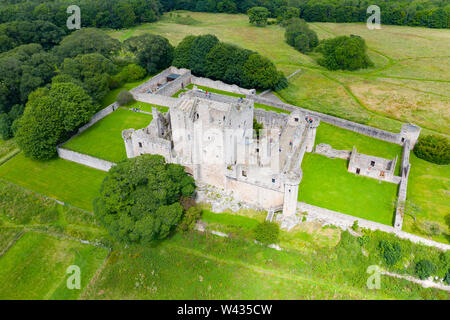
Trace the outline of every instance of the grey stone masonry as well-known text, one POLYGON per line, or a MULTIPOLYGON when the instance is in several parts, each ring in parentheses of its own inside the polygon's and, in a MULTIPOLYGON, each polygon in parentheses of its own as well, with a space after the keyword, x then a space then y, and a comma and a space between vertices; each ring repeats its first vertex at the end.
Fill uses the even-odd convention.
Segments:
POLYGON ((398 193, 396 213, 394 227, 398 230, 402 229, 404 214, 405 207, 407 196, 407 188, 410 169, 411 166, 409 162, 410 154, 410 141, 407 139, 404 145, 402 160, 401 169, 401 179, 399 188, 398 193))
MULTIPOLYGON (((247 98, 252 99, 256 102, 259 103, 272 106, 277 108, 291 112, 297 110, 299 110, 305 113, 318 118, 322 121, 345 129, 369 136, 377 139, 386 141, 392 143, 401 145, 405 142, 402 139, 402 134, 398 133, 393 133, 357 123, 343 119, 306 109, 296 106, 284 103, 279 103, 254 95, 248 95, 247 98)), ((407 132, 407 128, 402 131, 407 132)))
POLYGON ((61 148, 57 148, 57 152, 59 157, 63 159, 81 164, 87 166, 94 168, 99 170, 108 172, 111 168, 117 164, 104 160, 97 158, 91 156, 66 149, 61 148))
POLYGON ((306 217, 307 221, 318 221, 325 225, 334 225, 343 229, 347 229, 352 227, 355 221, 358 221, 359 227, 372 230, 378 230, 394 234, 400 238, 409 240, 415 243, 420 243, 424 245, 434 247, 446 251, 450 249, 450 245, 430 240, 408 233, 398 230, 393 227, 363 219, 330 210, 307 204, 303 202, 299 202, 297 206, 299 213, 307 213, 306 217))

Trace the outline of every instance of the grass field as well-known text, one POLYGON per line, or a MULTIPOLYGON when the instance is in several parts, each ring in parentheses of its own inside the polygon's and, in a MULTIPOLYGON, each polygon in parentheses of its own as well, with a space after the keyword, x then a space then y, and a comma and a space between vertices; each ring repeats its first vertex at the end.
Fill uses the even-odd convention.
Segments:
POLYGON ((419 206, 419 211, 417 214, 417 222, 414 221, 412 217, 407 215, 404 221, 403 230, 414 233, 446 243, 450 243, 450 211, 449 207, 450 201, 450 165, 443 166, 432 164, 418 158, 411 152, 410 164, 411 162, 411 170, 408 183, 408 190, 407 199, 413 204, 419 206), (421 225, 427 222, 439 223, 442 232, 439 234, 428 233, 421 225))
POLYGON ((124 142, 122 136, 122 131, 126 129, 141 129, 149 125, 153 117, 147 114, 134 112, 122 109, 119 109, 98 122, 78 136, 66 143, 63 147, 75 151, 113 162, 118 162, 127 158, 124 142))
POLYGON ((170 109, 168 107, 160 106, 152 104, 142 102, 138 101, 135 101, 127 105, 124 105, 123 108, 127 108, 131 110, 134 108, 136 108, 142 111, 152 113, 152 108, 155 107, 160 111, 160 112, 165 113, 170 109))
POLYGON ((101 103, 101 107, 104 108, 116 102, 117 100, 117 95, 123 90, 127 90, 129 91, 134 88, 145 82, 154 76, 155 75, 149 75, 145 77, 145 78, 138 81, 134 82, 127 83, 120 87, 110 91, 108 93, 101 103))
POLYGON ((20 235, 23 231, 22 228, 0 228, 0 258, 13 243, 20 235))
POLYGON ((402 146, 390 143, 363 135, 322 122, 317 129, 317 132, 315 144, 325 143, 331 145, 334 149, 341 150, 347 150, 352 151, 354 145, 357 150, 357 152, 373 156, 381 157, 387 159, 393 159, 398 155, 398 159, 396 169, 396 175, 400 175, 400 166, 402 154, 402 146))
POLYGON ((316 154, 306 154, 302 164, 303 175, 303 179, 300 185, 299 195, 298 199, 309 204, 377 222, 388 225, 393 225, 393 221, 395 209, 395 202, 398 185, 352 174, 347 172, 347 161, 340 159, 330 159, 324 156, 316 154))
POLYGON ((361 248, 355 239, 349 239, 332 248, 315 248, 303 253, 273 250, 244 240, 219 238, 214 236, 190 233, 176 235, 150 248, 132 246, 125 250, 117 250, 112 253, 98 279, 87 291, 83 298, 92 299, 270 299, 404 299, 446 299, 447 293, 421 288, 405 281, 382 277, 382 290, 367 290, 366 285, 367 275, 366 268, 378 258, 374 256, 366 257, 361 252, 361 248))
POLYGON ((0 167, 0 178, 4 179, 8 181, 33 191, 56 199, 92 212, 92 202, 99 192, 100 185, 107 173, 72 162, 60 159, 57 159, 44 162, 34 161, 25 157, 23 153, 21 153, 0 167))
POLYGON ((0 259, 0 299, 26 299, 61 299, 65 300, 78 298, 85 288, 96 271, 107 256, 108 250, 83 244, 76 241, 66 240, 40 233, 28 232, 19 239, 0 259), (67 277, 66 270, 71 265, 79 265, 81 272, 81 290, 68 290, 66 284, 67 277))
POLYGON ((276 25, 260 28, 249 25, 247 15, 236 15, 189 12, 188 14, 200 23, 192 25, 177 24, 167 16, 157 23, 145 24, 134 28, 109 32, 112 36, 122 41, 130 37, 146 33, 155 33, 167 37, 173 45, 178 44, 186 35, 215 34, 220 39, 258 52, 270 59, 287 75, 301 68, 302 72, 290 80, 290 86, 279 93, 282 98, 290 103, 392 131, 400 131, 401 121, 410 121, 434 131, 450 134, 450 69, 450 30, 439 30, 426 28, 395 26, 383 26, 381 30, 368 30, 364 23, 311 23, 311 27, 317 32, 320 39, 351 34, 361 35, 367 42, 370 55, 375 64, 374 68, 356 72, 330 72, 318 65, 312 55, 301 54, 288 45, 284 40, 284 29, 276 25))

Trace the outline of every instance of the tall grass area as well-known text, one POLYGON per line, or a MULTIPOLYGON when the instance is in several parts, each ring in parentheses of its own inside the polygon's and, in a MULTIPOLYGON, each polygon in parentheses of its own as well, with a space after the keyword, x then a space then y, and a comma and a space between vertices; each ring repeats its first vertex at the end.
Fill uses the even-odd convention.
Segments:
POLYGON ((357 217, 392 226, 395 209, 395 202, 398 185, 392 183, 384 182, 350 173, 347 170, 347 161, 340 159, 330 159, 322 155, 306 153, 302 164, 303 176, 299 191, 298 200, 310 204, 357 217))
POLYGON ((336 126, 321 122, 317 130, 315 145, 323 143, 329 144, 335 149, 352 151, 354 145, 356 148, 357 152, 387 159, 394 159, 397 155, 398 157, 395 174, 400 176, 400 167, 402 155, 402 148, 401 146, 370 137, 348 130, 340 128, 336 126))
MULTIPOLYGON (((367 290, 366 283, 368 275, 366 271, 369 265, 381 263, 378 254, 363 255, 361 246, 355 238, 346 232, 338 245, 332 248, 316 248, 314 254, 297 252, 277 251, 245 240, 221 238, 210 235, 203 235, 195 233, 177 234, 151 248, 132 246, 125 250, 119 249, 113 252, 98 279, 86 292, 85 299, 120 299, 124 297, 133 299, 335 299, 448 299, 448 293, 433 289, 425 289, 406 281, 387 277, 382 277, 382 288, 378 290, 367 290)), ((376 246, 377 241, 375 237, 365 247, 376 246)))
POLYGON ((278 69, 282 70, 286 76, 301 68, 300 74, 289 80, 289 87, 279 92, 280 97, 292 104, 344 118, 390 131, 400 131, 401 122, 412 122, 431 130, 449 134, 449 116, 450 91, 449 72, 450 30, 397 26, 385 26, 379 31, 368 30, 364 23, 310 23, 311 28, 318 33, 319 39, 324 39, 341 35, 360 35, 365 39, 369 49, 368 53, 375 64, 375 68, 354 72, 328 71, 316 63, 314 55, 304 55, 285 43, 284 28, 278 25, 272 25, 261 28, 249 24, 247 15, 218 14, 198 12, 188 12, 190 16, 199 23, 191 25, 177 24, 170 20, 169 13, 156 23, 144 24, 129 29, 109 31, 110 35, 122 41, 131 37, 147 33, 159 34, 168 38, 173 45, 177 45, 186 35, 214 34, 222 41, 228 42, 257 52, 273 61, 278 69))
POLYGON ((63 147, 68 149, 112 162, 118 162, 127 158, 125 146, 122 136, 122 131, 126 129, 141 129, 149 125, 152 120, 152 116, 144 113, 133 112, 129 110, 119 109, 96 123, 78 136, 67 142, 63 147))
POLYGON ((0 299, 62 299, 66 300, 77 299, 107 255, 109 250, 79 243, 81 242, 53 237, 42 233, 27 232, 4 254, 0 260, 0 299), (66 281, 67 277, 66 270, 70 265, 78 265, 81 270, 81 290, 71 290, 67 288, 66 281))
POLYGON ((86 210, 93 211, 92 203, 93 199, 99 194, 100 185, 107 173, 94 169, 72 162, 61 159, 56 159, 43 162, 39 161, 35 161, 25 157, 23 153, 21 153, 1 166, 0 167, 0 178, 33 191, 86 210))

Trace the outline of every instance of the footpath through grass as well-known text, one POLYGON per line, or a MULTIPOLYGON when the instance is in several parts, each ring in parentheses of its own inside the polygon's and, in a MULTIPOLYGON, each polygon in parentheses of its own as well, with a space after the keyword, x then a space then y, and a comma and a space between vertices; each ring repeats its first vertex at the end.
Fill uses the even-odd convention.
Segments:
POLYGON ((105 249, 83 244, 77 241, 68 240, 54 237, 40 233, 28 232, 19 239, 0 259, 0 299, 40 299, 60 299, 64 300, 77 299, 83 291, 96 271, 109 253, 105 249), (80 266, 81 276, 81 290, 68 290, 66 282, 68 275, 65 270, 72 265, 80 266))
POLYGON ((66 143, 63 147, 68 149, 112 162, 118 162, 127 158, 126 154, 125 145, 122 136, 122 131, 126 129, 141 129, 149 125, 152 119, 152 115, 121 109, 119 109, 98 122, 78 136, 66 143))
POLYGON ((306 153, 302 165, 303 177, 300 187, 298 200, 306 203, 342 213, 392 226, 393 222, 395 207, 395 202, 398 185, 352 174, 347 171, 347 161, 340 159, 330 159, 322 155, 306 153))
POLYGON ((61 159, 56 159, 44 162, 31 160, 25 157, 23 153, 21 153, 0 167, 0 178, 4 179, 18 185, 33 191, 89 211, 93 210, 92 203, 93 199, 99 194, 99 190, 101 183, 107 173, 72 162, 61 159))

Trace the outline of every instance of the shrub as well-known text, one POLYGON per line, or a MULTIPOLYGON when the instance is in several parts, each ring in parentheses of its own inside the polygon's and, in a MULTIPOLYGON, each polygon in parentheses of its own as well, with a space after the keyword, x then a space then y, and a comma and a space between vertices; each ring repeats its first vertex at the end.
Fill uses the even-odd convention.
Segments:
POLYGON ((402 253, 399 243, 385 240, 380 240, 379 245, 380 252, 384 260, 387 265, 391 266, 395 264, 400 260, 402 253))
POLYGON ((283 23, 286 28, 285 34, 286 42, 295 48, 299 51, 303 53, 309 52, 311 49, 315 48, 318 44, 318 39, 317 35, 314 31, 310 29, 307 23, 302 19, 297 18, 293 18, 283 23))
POLYGON ((258 26, 266 26, 270 13, 268 9, 264 7, 252 7, 254 8, 250 8, 247 12, 249 18, 249 22, 258 26))
POLYGON ((436 272, 436 266, 430 261, 426 259, 422 259, 415 264, 415 273, 421 280, 426 279, 436 272))
POLYGON ((442 165, 446 165, 450 163, 450 143, 448 139, 444 137, 433 135, 429 135, 420 137, 414 149, 414 152, 416 156, 424 160, 437 164, 442 165))
POLYGON ((137 81, 143 79, 146 75, 146 70, 140 66, 135 64, 129 64, 123 68, 119 74, 120 74, 121 79, 126 82, 132 82, 137 81))
POLYGON ((255 239, 260 242, 264 244, 273 244, 278 242, 279 235, 280 231, 279 225, 273 222, 263 221, 265 222, 260 223, 255 229, 255 239))
POLYGON ((355 231, 357 231, 359 227, 358 222, 359 221, 355 220, 352 226, 352 229, 355 231))
POLYGON ((450 285, 450 268, 449 268, 445 275, 443 281, 444 279, 444 283, 447 283, 445 284, 450 285))
POLYGON ((183 232, 190 231, 188 230, 193 230, 197 222, 200 218, 202 213, 201 209, 195 206, 194 206, 190 208, 189 208, 184 215, 181 221, 178 225, 178 229, 183 232))
POLYGON ((120 106, 128 105, 133 102, 135 101, 133 96, 130 92, 126 90, 121 90, 117 97, 117 101, 120 106))

